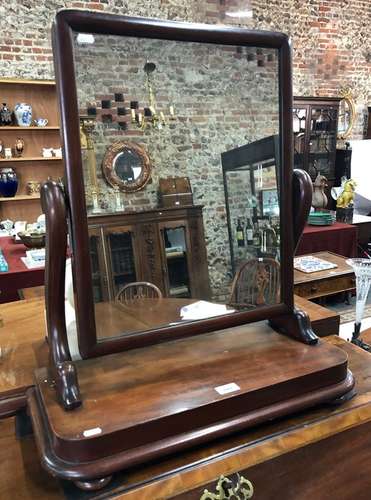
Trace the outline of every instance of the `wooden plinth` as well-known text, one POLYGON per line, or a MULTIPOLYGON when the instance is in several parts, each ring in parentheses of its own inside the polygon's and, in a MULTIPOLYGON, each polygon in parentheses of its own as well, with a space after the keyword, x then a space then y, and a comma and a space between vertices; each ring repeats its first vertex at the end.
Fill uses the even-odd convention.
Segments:
POLYGON ((52 473, 67 479, 93 479, 209 440, 322 402, 338 398, 352 390, 354 380, 347 368, 347 356, 343 351, 322 342, 314 346, 308 346, 277 334, 268 325, 261 323, 221 331, 79 362, 77 366, 83 406, 67 413, 58 403, 45 369, 37 371, 36 388, 29 391, 30 412, 44 465, 52 473), (237 384, 237 391, 220 395, 216 389, 227 384, 237 384))

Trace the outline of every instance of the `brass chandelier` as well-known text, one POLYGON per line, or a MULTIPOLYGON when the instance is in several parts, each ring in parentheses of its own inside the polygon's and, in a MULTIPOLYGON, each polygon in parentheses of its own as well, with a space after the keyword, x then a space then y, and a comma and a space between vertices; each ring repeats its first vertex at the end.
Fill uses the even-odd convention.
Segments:
POLYGON ((131 101, 130 105, 131 111, 131 122, 143 131, 149 128, 160 130, 167 125, 170 120, 175 120, 175 115, 174 106, 170 104, 168 116, 162 111, 158 111, 154 88, 153 86, 152 75, 156 68, 155 63, 147 61, 143 68, 146 75, 146 84, 148 96, 148 106, 143 108, 143 112, 140 111, 138 101, 131 101))

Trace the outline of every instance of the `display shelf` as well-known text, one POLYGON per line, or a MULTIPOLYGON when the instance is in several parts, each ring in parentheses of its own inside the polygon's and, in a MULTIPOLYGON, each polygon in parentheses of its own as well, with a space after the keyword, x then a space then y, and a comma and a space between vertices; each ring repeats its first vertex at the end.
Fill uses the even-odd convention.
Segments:
POLYGON ((0 163, 3 162, 19 162, 38 161, 56 161, 56 160, 60 161, 64 159, 60 157, 12 157, 14 158, 6 159, 2 158, 0 159, 0 163))
POLYGON ((37 127, 34 122, 28 127, 18 126, 16 121, 0 127, 0 137, 3 148, 14 148, 17 137, 24 141, 23 153, 21 157, 14 156, 8 159, 0 157, 0 167, 12 167, 17 173, 19 184, 17 196, 10 198, 0 197, 0 220, 25 220, 33 223, 42 212, 40 204, 40 197, 27 195, 26 185, 30 182, 42 183, 48 178, 58 179, 64 176, 64 163, 62 158, 58 157, 46 158, 42 156, 43 148, 59 149, 61 145, 60 140, 60 124, 55 81, 51 80, 38 80, 11 78, 0 78, 0 93, 2 97, 1 102, 7 103, 8 108, 13 112, 17 103, 24 102, 32 106, 32 119, 44 118, 49 121, 45 127, 37 127))
POLYGON ((185 252, 183 251, 181 252, 166 252, 166 258, 169 259, 185 257, 185 252))
POLYGON ((1 78, 0 80, 0 84, 8 84, 29 85, 37 85, 54 86, 56 85, 54 80, 40 80, 34 79, 36 80, 30 79, 6 78, 1 78))
POLYGON ((56 130, 60 130, 60 126, 47 126, 43 127, 31 126, 30 127, 24 126, 17 126, 13 125, 15 126, 0 126, 0 132, 1 130, 12 131, 35 131, 56 130))
POLYGON ((0 197, 0 202, 12 202, 23 201, 28 200, 26 201, 33 200, 38 200, 40 199, 40 195, 16 195, 18 196, 10 197, 0 197))

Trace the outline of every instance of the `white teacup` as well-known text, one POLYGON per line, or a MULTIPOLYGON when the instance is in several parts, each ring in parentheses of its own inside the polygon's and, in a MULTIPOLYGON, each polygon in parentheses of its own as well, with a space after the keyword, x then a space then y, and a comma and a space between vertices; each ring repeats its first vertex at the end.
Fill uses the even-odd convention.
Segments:
POLYGON ((53 157, 53 148, 43 148, 42 151, 42 156, 45 158, 49 158, 53 157))
POLYGON ((60 158, 62 157, 62 148, 54 148, 53 151, 55 157, 60 158))
POLYGON ((35 125, 39 127, 44 127, 48 124, 48 120, 45 118, 39 118, 35 120, 34 121, 35 125))

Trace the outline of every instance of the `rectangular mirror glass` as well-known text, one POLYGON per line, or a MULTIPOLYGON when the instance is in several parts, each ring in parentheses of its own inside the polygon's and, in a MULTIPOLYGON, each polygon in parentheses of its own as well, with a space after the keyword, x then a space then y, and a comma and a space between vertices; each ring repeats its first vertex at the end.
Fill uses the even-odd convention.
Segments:
POLYGON ((107 338, 275 304, 280 303, 280 202, 278 191, 280 180, 280 146, 278 49, 248 47, 93 34, 74 33, 74 56, 81 131, 81 140, 96 326, 98 339, 107 338))

